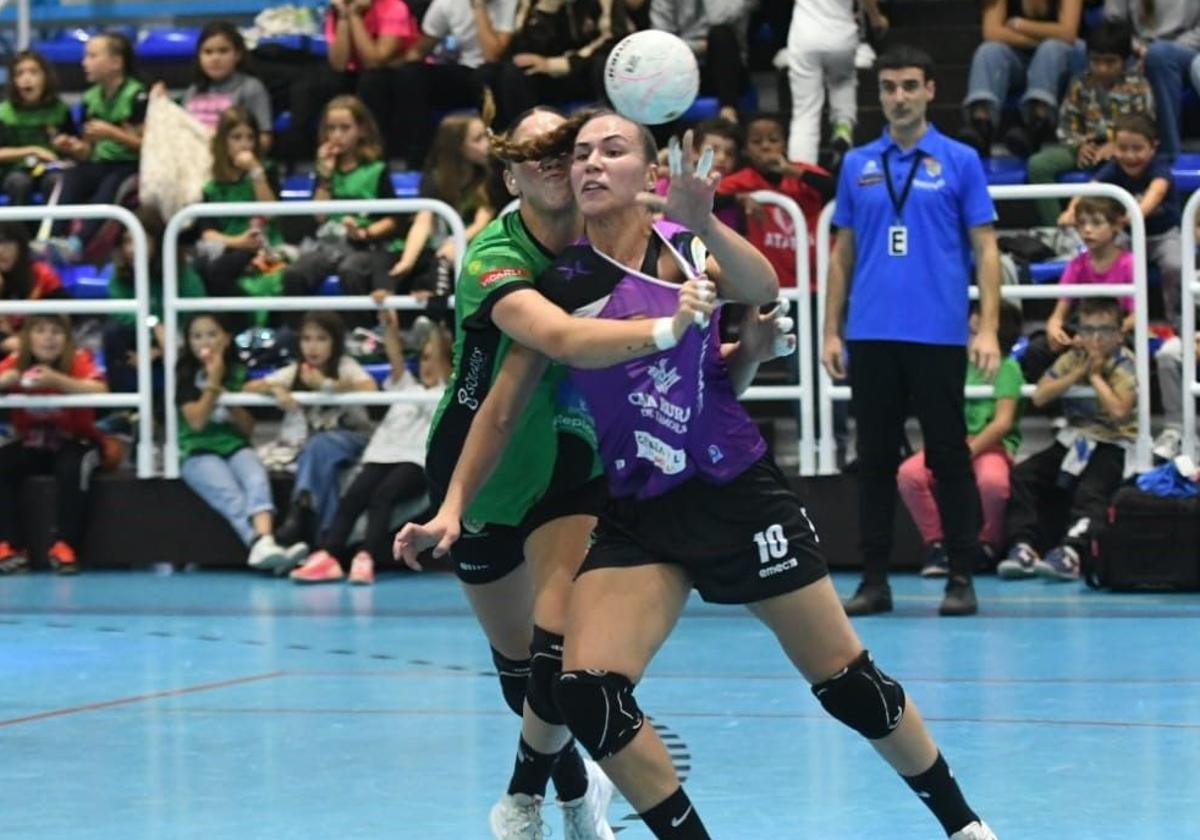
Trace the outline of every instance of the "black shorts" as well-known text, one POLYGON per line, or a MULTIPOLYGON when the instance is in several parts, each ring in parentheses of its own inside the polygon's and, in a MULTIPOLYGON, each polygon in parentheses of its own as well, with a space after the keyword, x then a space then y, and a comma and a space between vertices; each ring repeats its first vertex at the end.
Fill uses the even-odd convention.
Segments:
POLYGON ((717 486, 695 478, 659 497, 640 501, 632 498, 612 499, 601 516, 593 545, 578 574, 595 569, 667 563, 683 567, 705 602, 741 605, 753 603, 799 589, 828 575, 827 565, 819 549, 817 535, 803 505, 770 457, 765 456, 728 484, 717 486))
POLYGON ((607 500, 607 482, 603 475, 592 478, 595 453, 591 446, 572 433, 559 433, 558 438, 558 453, 550 484, 542 498, 531 508, 518 526, 486 524, 479 531, 471 532, 464 528, 460 537, 451 550, 450 555, 457 575, 464 583, 476 585, 490 583, 505 577, 524 562, 524 544, 529 535, 547 522, 573 515, 599 516, 607 500))

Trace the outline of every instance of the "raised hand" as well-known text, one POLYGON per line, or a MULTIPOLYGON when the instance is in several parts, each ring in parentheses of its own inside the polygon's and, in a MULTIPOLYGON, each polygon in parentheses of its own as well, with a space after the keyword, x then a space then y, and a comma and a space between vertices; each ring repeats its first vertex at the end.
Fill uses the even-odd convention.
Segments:
POLYGON ((665 217, 699 233, 706 230, 712 218, 713 200, 720 175, 711 171, 713 151, 707 147, 698 159, 692 149, 693 133, 689 129, 683 137, 682 146, 678 138, 672 137, 668 147, 668 155, 670 179, 666 198, 650 192, 639 193, 638 201, 653 211, 662 213, 665 217))

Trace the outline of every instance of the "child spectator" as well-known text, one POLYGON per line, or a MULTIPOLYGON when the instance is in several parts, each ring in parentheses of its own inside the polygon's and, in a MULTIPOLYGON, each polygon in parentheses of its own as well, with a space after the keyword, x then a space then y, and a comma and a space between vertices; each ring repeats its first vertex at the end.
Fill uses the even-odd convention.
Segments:
POLYGON ((179 454, 181 459, 181 478, 192 490, 229 522, 249 551, 247 564, 256 569, 292 568, 308 552, 308 546, 301 542, 284 549, 274 538, 274 509, 270 483, 265 467, 250 444, 255 419, 245 408, 218 406, 221 393, 241 391, 246 379, 246 369, 237 362, 236 350, 229 330, 215 315, 197 314, 185 325, 186 342, 178 363, 179 454))
POLYGON ((1146 243, 1148 263, 1157 266, 1161 275, 1161 283, 1165 314, 1172 326, 1179 329, 1181 312, 1180 286, 1182 274, 1180 228, 1181 209, 1170 164, 1165 158, 1158 157, 1158 138, 1155 123, 1143 113, 1120 117, 1114 124, 1115 156, 1095 174, 1094 181, 1113 184, 1126 190, 1136 198, 1145 221, 1146 243))
MULTIPOLYGON (((1101 197, 1075 198, 1068 210, 1087 249, 1069 262, 1060 280, 1060 285, 1134 284, 1133 254, 1118 244, 1118 239, 1125 221, 1123 206, 1113 199, 1101 197)), ((1060 355, 1075 346, 1074 304, 1081 299, 1065 297, 1059 299, 1047 321, 1045 334, 1032 338, 1025 354, 1022 366, 1027 379, 1038 380, 1060 355)), ((1122 334, 1131 334, 1134 324, 1134 298, 1130 296, 1119 299, 1123 314, 1122 334)))
MULTIPOLYGON (((115 33, 102 33, 91 37, 86 46, 82 64, 87 80, 94 84, 83 95, 81 137, 59 133, 52 142, 58 152, 75 160, 78 164, 65 171, 60 201, 63 205, 112 203, 124 181, 137 175, 142 126, 146 114, 147 94, 144 84, 136 77, 133 48, 126 36, 115 33)), ((71 236, 64 251, 73 262, 104 221, 101 218, 81 222, 77 235, 72 233, 72 223, 68 220, 57 222, 54 229, 57 236, 71 236)))
MULTIPOLYGON (((0 221, 0 300, 39 300, 68 297, 58 275, 49 264, 31 257, 28 231, 24 223, 12 221, 0 221)), ((0 314, 0 358, 17 351, 19 344, 19 333, 25 316, 0 314)))
MULTIPOLYGON (((273 296, 281 294, 283 262, 279 258, 279 247, 285 243, 275 220, 239 215, 200 220, 201 240, 197 247, 196 270, 202 278, 210 296, 273 296)), ((272 202, 277 199, 275 173, 263 163, 262 135, 254 116, 239 106, 232 106, 221 114, 212 143, 213 177, 203 188, 204 201, 213 203, 272 202)))
MULTIPOLYGON (((393 216, 373 217, 359 214, 326 221, 319 232, 317 245, 302 250, 299 260, 285 270, 283 278, 284 290, 287 295, 309 295, 315 292, 328 275, 337 273, 345 294, 365 295, 374 290, 391 289, 388 274, 394 259, 390 249, 397 230, 397 222, 393 216)), ((383 153, 377 125, 361 100, 351 96, 339 96, 329 103, 321 119, 316 167, 317 179, 312 199, 319 200, 395 198, 395 191, 383 153)))
MULTIPOLYGON (((1054 183, 1059 175, 1072 169, 1093 170, 1113 157, 1116 149, 1113 134, 1114 122, 1122 115, 1138 113, 1154 114, 1154 100, 1148 82, 1136 67, 1126 68, 1126 62, 1132 49, 1129 29, 1120 23, 1105 22, 1092 29, 1087 36, 1088 70, 1072 82, 1060 110, 1058 130, 1059 144, 1047 147, 1030 158, 1028 168, 1029 183, 1054 183)), ((1057 199, 1042 199, 1036 202, 1042 225, 1051 226, 1057 223, 1061 205, 1057 199)))
POLYGON ((216 21, 206 25, 201 31, 198 40, 193 82, 185 92, 182 104, 186 111, 211 130, 217 130, 221 116, 231 107, 240 107, 253 116, 259 131, 258 148, 265 151, 270 149, 272 140, 272 114, 268 92, 260 80, 245 72, 243 64, 247 48, 238 29, 228 21, 216 21))
POLYGON ((968 125, 963 137, 985 158, 989 155, 994 131, 999 125, 1004 102, 1010 94, 1021 93, 1021 120, 1004 137, 1005 144, 1013 154, 1025 158, 1053 132, 1055 111, 1062 86, 1068 74, 1069 57, 1079 29, 1083 0, 1058 0, 1052 3, 1035 0, 984 0, 980 7, 984 41, 976 50, 972 59, 964 108, 968 125))
MULTIPOLYGON (((982 507, 981 549, 989 567, 994 557, 1004 548, 1004 516, 1010 493, 1010 469, 1021 442, 1020 417, 1021 389, 1025 382, 1019 363, 1007 352, 994 379, 994 397, 967 399, 964 407, 968 440, 982 507)), ((920 574, 927 577, 949 575, 949 561, 942 541, 943 531, 935 499, 935 481, 925 462, 925 454, 922 450, 901 463, 897 478, 899 492, 926 545, 926 559, 920 574)), ((1001 303, 999 339, 1002 352, 1010 350, 1021 332, 1021 310, 1010 302, 1001 303)), ((968 363, 966 385, 985 385, 989 382, 974 365, 968 363)), ((978 330, 979 317, 976 307, 969 320, 972 336, 978 330)))
MULTIPOLYGON (((0 573, 22 572, 29 568, 21 517, 21 485, 28 476, 49 474, 56 476, 58 511, 56 537, 46 559, 58 574, 75 574, 78 570, 76 549, 80 546, 85 527, 91 475, 100 462, 101 435, 95 425, 95 411, 91 408, 45 409, 14 409, 11 413, 16 439, 0 447, 0 573)), ((70 322, 66 315, 29 315, 21 331, 19 351, 0 361, 0 391, 34 394, 98 394, 108 391, 90 354, 74 346, 70 322)))
POLYGON ((1038 383, 1031 402, 1040 407, 1064 395, 1074 385, 1090 385, 1096 392, 1094 397, 1063 399, 1068 425, 1053 444, 1017 466, 1012 472, 1012 494, 1007 516, 1007 531, 1011 548, 997 570, 1000 577, 1015 578, 1039 575, 1058 580, 1075 580, 1080 577, 1081 560, 1106 518, 1107 507, 1125 472, 1126 452, 1137 436, 1137 385, 1134 357, 1121 345, 1121 305, 1113 298, 1093 298, 1080 304, 1078 339, 1072 350, 1060 357, 1038 383))
MULTIPOLYGON (((365 546, 353 556, 349 569, 350 584, 372 585, 375 565, 391 558, 391 519, 396 503, 413 502, 426 493, 428 485, 424 471, 425 448, 436 404, 398 403, 390 407, 362 455, 362 467, 340 499, 332 524, 321 539, 321 546, 302 567, 293 571, 289 577, 299 583, 333 582, 344 578, 350 535, 360 515, 367 513, 365 546)), ((391 371, 383 389, 398 392, 426 392, 440 396, 451 371, 450 339, 442 329, 433 328, 420 349, 419 378, 413 378, 406 365, 397 312, 383 309, 380 314, 391 371)))
MULTIPOLYGON (((441 200, 453 207, 467 224, 465 235, 468 243, 498 214, 488 191, 490 175, 489 142, 486 125, 477 115, 452 114, 443 119, 437 130, 428 163, 421 182, 421 196, 441 200)), ((436 220, 432 211, 419 211, 405 237, 403 251, 390 272, 404 292, 448 295, 451 289, 455 256, 454 241, 444 236, 434 252, 429 246, 435 235, 436 220)))
POLYGON ((62 175, 57 169, 48 169, 46 164, 60 160, 52 141, 59 134, 74 135, 75 128, 67 106, 59 96, 57 79, 52 66, 43 56, 33 50, 24 50, 15 54, 8 64, 8 96, 0 105, 0 189, 14 205, 26 205, 35 189, 48 194, 62 175))
MULTIPOLYGON (((786 125, 780 115, 758 114, 747 123, 745 154, 749 165, 723 178, 718 185, 717 195, 743 196, 756 190, 770 190, 782 193, 796 201, 805 217, 810 248, 810 275, 815 283, 816 225, 824 204, 833 196, 835 182, 827 171, 816 165, 788 161, 784 154, 786 125)), ((782 287, 796 287, 796 238, 791 217, 775 207, 765 207, 750 203, 747 210, 748 239, 764 254, 776 269, 782 287)))
MULTIPOLYGON (((852 0, 839 0, 823 3, 811 3, 795 0, 786 48, 788 78, 792 105, 788 149, 788 159, 811 164, 817 163, 821 128, 821 114, 824 103, 828 99, 832 146, 836 154, 844 154, 852 144, 853 129, 857 120, 857 78, 855 56, 859 41, 859 27, 852 0)), ((862 5, 871 27, 882 33, 889 27, 888 19, 880 12, 878 0, 866 0, 862 5)))
POLYGON ((375 381, 357 362, 345 354, 345 325, 336 312, 316 311, 305 314, 300 325, 300 361, 287 365, 264 378, 247 383, 243 390, 248 393, 270 393, 282 408, 303 422, 307 435, 295 454, 296 477, 287 518, 276 531, 276 539, 285 546, 300 542, 313 543, 332 525, 338 502, 338 473, 357 461, 367 444, 371 423, 363 406, 309 406, 302 410, 292 396, 295 391, 314 391, 328 394, 378 390, 375 381))
MULTIPOLYGON (((693 128, 693 150, 699 155, 707 148, 714 150, 711 172, 723 178, 732 172, 737 167, 740 157, 741 133, 736 123, 718 117, 697 123, 693 128)), ((725 224, 740 233, 745 233, 745 220, 741 205, 750 203, 733 194, 719 194, 714 197, 714 214, 725 224)), ((666 197, 671 179, 665 173, 656 183, 655 192, 666 197)))
MULTIPOLYGON (((102 342, 108 383, 113 392, 132 392, 137 390, 136 317, 133 313, 112 315, 102 331, 102 342)), ((152 359, 156 364, 160 358, 165 341, 165 333, 163 325, 162 244, 165 223, 158 211, 149 207, 140 207, 133 213, 146 232, 148 263, 149 306, 154 325, 152 332, 152 359)), ((121 245, 114 258, 112 274, 108 284, 109 299, 127 300, 135 298, 134 249, 132 237, 127 230, 123 235, 121 245)), ((179 297, 205 297, 205 291, 201 279, 181 259, 178 277, 179 297)))

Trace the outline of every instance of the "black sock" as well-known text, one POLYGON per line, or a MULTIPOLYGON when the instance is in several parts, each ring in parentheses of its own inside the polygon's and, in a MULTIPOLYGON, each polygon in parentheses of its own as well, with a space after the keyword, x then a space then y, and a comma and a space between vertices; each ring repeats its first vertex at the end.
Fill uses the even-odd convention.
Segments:
POLYGON ((949 836, 979 818, 967 804, 957 783, 943 756, 939 753, 934 763, 927 771, 915 776, 902 777, 937 818, 949 836))
POLYGON ((647 826, 658 840, 712 840, 701 821, 698 814, 681 786, 665 800, 640 815, 647 826))
POLYGON ((559 753, 556 759, 551 776, 559 799, 563 801, 573 801, 582 797, 587 793, 588 781, 587 772, 582 758, 576 746, 576 742, 572 738, 559 753))
POLYGON ((534 796, 543 797, 558 755, 541 753, 534 750, 521 738, 519 744, 513 772, 507 792, 512 795, 518 793, 534 796))

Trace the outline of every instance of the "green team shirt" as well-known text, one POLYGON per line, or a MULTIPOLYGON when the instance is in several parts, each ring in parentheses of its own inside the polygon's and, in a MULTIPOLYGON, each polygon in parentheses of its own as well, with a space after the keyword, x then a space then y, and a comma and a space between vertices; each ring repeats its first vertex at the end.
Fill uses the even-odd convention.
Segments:
MULTIPOLYGON (((1004 446, 1009 455, 1015 455, 1019 448, 1022 438, 1020 426, 1022 400, 1021 389, 1025 382, 1019 363, 1010 355, 1003 359, 994 382, 994 398, 968 399, 965 404, 965 418, 968 436, 978 435, 992 420, 996 413, 996 399, 1017 399, 1018 410, 1013 427, 1003 439, 1004 446)), ((973 364, 968 364, 966 385, 981 385, 990 384, 973 364)))
MULTIPOLYGON (((455 291, 456 336, 453 351, 453 373, 435 413, 425 469, 438 492, 445 492, 474 415, 484 400, 512 342, 491 320, 491 310, 500 299, 516 290, 534 287, 535 279, 555 258, 530 235, 517 211, 493 221, 470 243, 455 291)), ((548 489, 557 454, 557 428, 562 425, 573 432, 578 419, 564 418, 561 425, 556 413, 556 396, 566 377, 566 369, 553 364, 539 383, 494 473, 465 513, 468 525, 496 524, 516 526, 548 489)))
MULTIPOLYGON (((196 454, 211 454, 226 458, 249 445, 249 441, 229 417, 229 410, 219 406, 214 411, 205 427, 199 430, 193 430, 183 415, 182 406, 200 399, 203 389, 208 383, 204 370, 199 370, 193 382, 180 382, 176 402, 179 412, 179 427, 178 442, 180 458, 184 459, 196 454)), ((245 367, 239 365, 228 373, 223 384, 224 389, 229 392, 240 392, 247 378, 245 367)))

